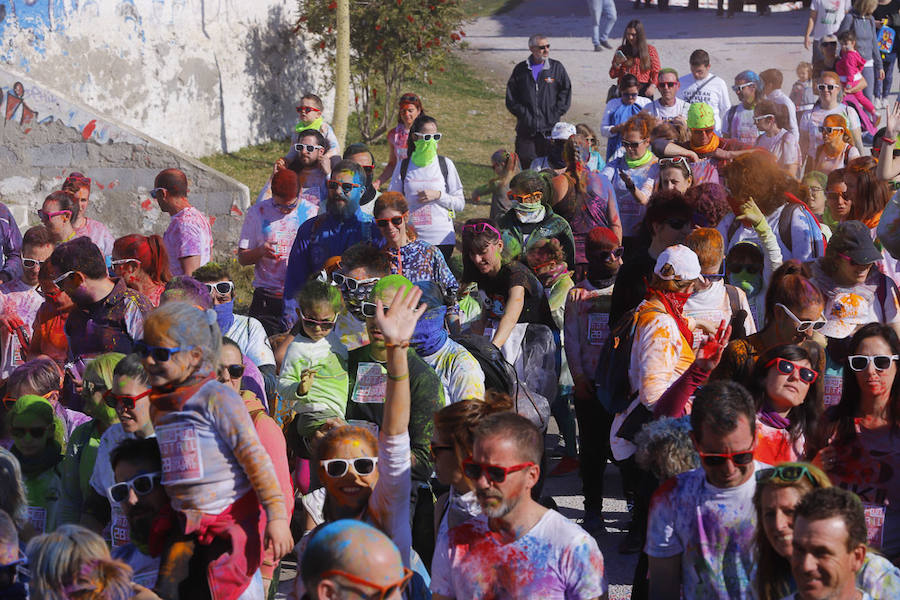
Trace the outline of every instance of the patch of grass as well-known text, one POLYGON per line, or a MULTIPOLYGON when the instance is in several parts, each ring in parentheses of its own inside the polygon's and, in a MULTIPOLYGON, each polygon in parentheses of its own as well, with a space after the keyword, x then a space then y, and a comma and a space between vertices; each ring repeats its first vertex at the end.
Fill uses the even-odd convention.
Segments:
POLYGON ((505 13, 511 10, 520 4, 524 0, 464 0, 463 4, 473 17, 487 16, 505 13))

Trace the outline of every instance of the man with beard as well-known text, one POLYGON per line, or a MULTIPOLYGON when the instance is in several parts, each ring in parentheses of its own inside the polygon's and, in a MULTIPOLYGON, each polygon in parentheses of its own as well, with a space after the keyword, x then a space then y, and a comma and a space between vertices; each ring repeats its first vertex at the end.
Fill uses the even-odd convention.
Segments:
POLYGON ((279 171, 288 169, 296 173, 299 184, 298 198, 302 203, 311 205, 315 212, 322 213, 327 196, 327 184, 333 160, 327 156, 331 144, 322 133, 314 129, 307 129, 295 134, 297 141, 293 143, 290 152, 284 157, 277 160, 274 166, 273 175, 259 193, 256 204, 272 198, 272 182, 279 171))
POLYGON ((373 184, 374 156, 368 146, 365 143, 359 142, 348 146, 343 155, 343 158, 355 162, 361 166, 365 173, 365 189, 360 200, 360 205, 365 206, 364 211, 371 214, 373 206, 369 204, 378 194, 373 184))
POLYGON ((329 258, 340 255, 347 248, 360 241, 381 241, 381 235, 372 217, 360 211, 359 204, 365 188, 365 172, 359 164, 350 160, 342 160, 333 169, 328 185, 328 197, 325 212, 308 220, 300 226, 289 255, 283 293, 285 300, 284 321, 292 325, 297 319, 295 295, 303 286, 310 275, 321 270, 329 258))
POLYGON ((362 312, 362 303, 368 300, 371 292, 378 280, 390 274, 391 267, 390 258, 384 250, 367 241, 353 245, 340 255, 340 268, 332 274, 332 282, 340 288, 345 303, 346 311, 339 315, 336 325, 336 330, 343 344, 351 351, 368 344, 369 340, 365 325, 365 317, 362 312))
POLYGON ((463 471, 472 482, 483 513, 439 536, 433 560, 431 588, 434 600, 485 597, 594 599, 607 597, 607 583, 602 555, 595 540, 585 531, 554 510, 546 508, 531 498, 531 490, 538 481, 544 437, 532 423, 520 415, 504 412, 488 416, 475 428, 472 457, 463 462, 463 471))
POLYGON ((55 248, 49 259, 50 265, 54 272, 53 283, 68 295, 76 305, 67 318, 65 329, 71 355, 78 361, 109 352, 130 353, 135 341, 143 337, 144 316, 153 308, 150 302, 143 294, 127 287, 123 279, 113 280, 109 278, 105 261, 100 249, 88 238, 78 237, 55 248))

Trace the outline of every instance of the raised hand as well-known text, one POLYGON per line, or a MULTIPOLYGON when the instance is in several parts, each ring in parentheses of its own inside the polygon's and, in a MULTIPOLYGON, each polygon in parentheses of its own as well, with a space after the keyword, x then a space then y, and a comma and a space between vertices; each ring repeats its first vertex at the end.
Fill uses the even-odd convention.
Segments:
POLYGON ((399 290, 392 301, 389 310, 385 313, 383 305, 380 299, 376 299, 376 311, 375 322, 384 337, 386 344, 395 345, 406 343, 410 340, 417 322, 427 308, 426 304, 418 305, 423 292, 417 287, 413 286, 412 288, 399 290))
POLYGON ((699 348, 694 362, 701 368, 707 371, 712 371, 717 367, 720 361, 724 350, 729 340, 732 329, 724 319, 720 323, 715 335, 709 337, 705 343, 699 348))
POLYGON ((895 102, 887 112, 887 116, 885 137, 891 138, 895 138, 900 130, 900 102, 895 102))
POLYGON ((754 228, 765 220, 765 216, 761 211, 753 198, 749 197, 746 201, 740 204, 739 211, 736 215, 736 219, 740 220, 754 228))

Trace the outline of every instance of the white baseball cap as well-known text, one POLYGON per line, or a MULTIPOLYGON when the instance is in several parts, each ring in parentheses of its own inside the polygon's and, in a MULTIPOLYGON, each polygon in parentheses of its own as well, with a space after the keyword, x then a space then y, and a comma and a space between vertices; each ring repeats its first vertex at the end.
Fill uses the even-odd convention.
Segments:
POLYGON ((576 129, 574 125, 566 122, 557 122, 552 129, 550 138, 553 140, 567 140, 572 136, 577 134, 576 129))
POLYGON ((861 326, 873 321, 872 307, 874 303, 874 295, 867 290, 863 289, 856 289, 850 290, 842 289, 837 291, 826 303, 825 311, 826 325, 819 331, 825 336, 831 338, 845 338, 850 336, 861 326))
POLYGON ((701 269, 698 257, 692 250, 681 244, 668 247, 659 255, 654 269, 654 273, 664 280, 679 280, 684 281, 697 280, 704 281, 701 273, 701 269), (668 276, 662 274, 661 272, 667 264, 671 266, 674 273, 668 276))

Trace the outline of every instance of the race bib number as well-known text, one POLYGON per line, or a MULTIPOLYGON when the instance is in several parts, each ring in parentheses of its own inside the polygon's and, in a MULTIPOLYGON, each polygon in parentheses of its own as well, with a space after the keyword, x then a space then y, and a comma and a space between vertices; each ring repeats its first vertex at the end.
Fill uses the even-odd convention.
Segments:
POLYGON ((412 223, 415 227, 430 226, 432 225, 432 221, 431 206, 423 206, 411 214, 412 219, 412 223))
POLYGON ((113 505, 111 509, 111 516, 110 533, 112 547, 117 547, 127 545, 130 541, 129 527, 126 515, 119 505, 113 505))
POLYGON ((47 514, 46 508, 28 506, 27 509, 27 517, 29 522, 38 534, 42 534, 46 532, 47 514))
POLYGON ((383 403, 385 398, 387 377, 383 367, 379 363, 371 362, 367 362, 358 364, 356 380, 353 391, 352 400, 359 403, 383 403))
POLYGON ((842 375, 828 374, 826 373, 824 380, 824 404, 826 407, 834 405, 838 403, 840 399, 842 390, 842 375))
POLYGON ((193 424, 176 423, 155 428, 162 459, 162 481, 163 485, 196 481, 203 478, 203 466, 199 443, 198 435, 193 424))
POLYGON ((609 319, 609 313, 590 313, 588 316, 588 341, 591 346, 600 346, 604 344, 609 335, 609 329, 608 325, 609 319))
POLYGON ((880 549, 883 545, 883 539, 886 510, 884 505, 876 505, 864 503, 864 508, 868 539, 867 544, 873 547, 880 549))

